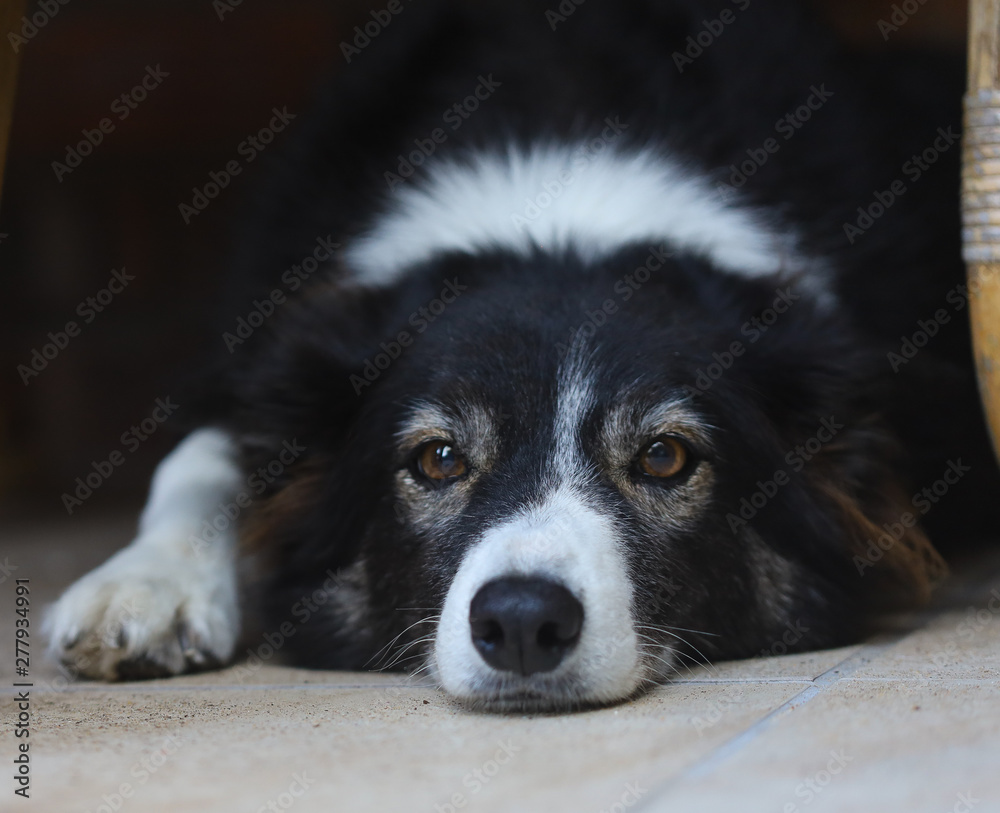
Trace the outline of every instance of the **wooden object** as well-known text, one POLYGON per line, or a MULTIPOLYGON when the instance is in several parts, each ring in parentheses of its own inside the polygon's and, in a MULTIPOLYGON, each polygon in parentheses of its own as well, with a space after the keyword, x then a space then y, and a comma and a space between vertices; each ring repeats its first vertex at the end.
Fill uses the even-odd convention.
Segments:
POLYGON ((995 451, 1000 457, 1000 0, 970 0, 969 35, 968 89, 965 101, 962 190, 964 255, 970 292, 970 314, 976 365, 982 402, 990 427, 995 451))

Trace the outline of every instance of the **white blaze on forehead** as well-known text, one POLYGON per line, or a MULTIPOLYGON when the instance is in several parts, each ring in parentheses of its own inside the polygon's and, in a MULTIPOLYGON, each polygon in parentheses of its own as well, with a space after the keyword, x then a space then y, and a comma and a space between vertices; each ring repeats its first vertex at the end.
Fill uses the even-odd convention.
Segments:
POLYGON ((600 701, 618 700, 634 691, 642 677, 638 641, 631 617, 632 588, 614 521, 597 509, 585 491, 586 474, 579 446, 579 429, 594 398, 586 374, 583 348, 575 348, 560 371, 557 413, 553 431, 556 450, 548 473, 551 490, 538 505, 527 508, 486 531, 464 558, 446 597, 434 647, 434 666, 444 688, 457 697, 471 699, 495 689, 498 680, 511 681, 515 676, 496 672, 482 659, 472 644, 468 613, 473 597, 487 583, 505 576, 531 576, 551 580, 568 588, 584 606, 584 621, 579 642, 555 671, 527 677, 523 685, 544 692, 555 681, 573 693, 569 699, 600 701))
MULTIPOLYGON (((751 278, 780 274, 795 274, 814 264, 799 253, 797 238, 764 211, 725 200, 709 177, 676 159, 652 149, 626 151, 609 146, 598 152, 587 152, 578 145, 548 144, 469 155, 464 162, 444 160, 428 166, 428 176, 403 185, 390 200, 387 212, 346 250, 348 264, 366 285, 392 284, 411 267, 445 251, 475 253, 499 248, 528 258, 536 249, 555 254, 572 250, 587 262, 608 257, 628 244, 666 242, 680 251, 702 257, 720 269, 751 278)), ((815 277, 810 281, 821 291, 823 281, 815 277)))
POLYGON ((580 432, 583 422, 594 403, 594 372, 588 364, 587 344, 578 340, 571 347, 558 372, 558 397, 553 431, 554 455, 550 464, 553 476, 561 483, 583 483, 586 479, 586 466, 580 448, 580 432))

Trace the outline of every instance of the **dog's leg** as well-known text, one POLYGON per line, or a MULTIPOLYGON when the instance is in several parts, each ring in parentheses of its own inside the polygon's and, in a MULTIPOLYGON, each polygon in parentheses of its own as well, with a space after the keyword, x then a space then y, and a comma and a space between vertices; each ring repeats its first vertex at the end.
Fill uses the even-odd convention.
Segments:
POLYGON ((51 652, 69 666, 87 676, 111 680, 176 674, 189 669, 221 663, 231 657, 239 630, 236 566, 236 531, 233 526, 207 540, 202 538, 204 524, 218 517, 220 503, 230 500, 239 490, 241 476, 230 437, 218 429, 201 429, 188 436, 157 468, 139 526, 139 533, 134 542, 71 586, 50 611, 46 620, 51 652))

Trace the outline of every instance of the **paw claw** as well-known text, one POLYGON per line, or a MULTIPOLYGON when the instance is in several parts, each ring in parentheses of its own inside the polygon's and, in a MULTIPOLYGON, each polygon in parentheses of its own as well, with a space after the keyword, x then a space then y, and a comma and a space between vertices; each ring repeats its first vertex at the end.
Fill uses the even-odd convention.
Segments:
POLYGON ((47 622, 53 655, 75 674, 110 680, 162 677, 225 662, 233 651, 239 624, 234 575, 193 569, 191 562, 162 558, 145 550, 128 548, 69 588, 50 612, 47 622))
POLYGON ((192 633, 187 625, 182 624, 179 628, 178 633, 178 640, 182 653, 186 659, 195 663, 200 663, 201 659, 200 654, 195 644, 192 640, 192 633))
POLYGON ((115 668, 115 677, 119 680, 141 680, 168 677, 174 674, 169 667, 148 657, 141 656, 133 659, 119 661, 115 668))

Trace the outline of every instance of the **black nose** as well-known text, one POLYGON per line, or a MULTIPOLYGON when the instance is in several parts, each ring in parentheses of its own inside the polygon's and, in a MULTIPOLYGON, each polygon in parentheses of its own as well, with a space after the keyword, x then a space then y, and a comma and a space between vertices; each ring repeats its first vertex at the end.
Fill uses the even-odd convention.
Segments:
POLYGON ((470 623, 473 644, 487 663, 499 670, 516 672, 525 676, 555 669, 579 639, 584 613, 581 603, 564 587, 554 582, 534 577, 505 577, 486 583, 475 595, 470 606, 470 623))

